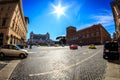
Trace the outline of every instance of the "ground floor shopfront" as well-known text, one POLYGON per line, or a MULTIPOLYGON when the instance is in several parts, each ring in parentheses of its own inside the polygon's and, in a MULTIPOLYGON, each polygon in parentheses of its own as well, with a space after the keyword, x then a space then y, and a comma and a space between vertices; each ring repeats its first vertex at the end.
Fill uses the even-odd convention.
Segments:
POLYGON ((19 44, 24 45, 26 44, 26 40, 22 37, 16 34, 14 34, 16 33, 12 31, 0 30, 0 45, 9 44, 17 44, 15 45, 19 44))

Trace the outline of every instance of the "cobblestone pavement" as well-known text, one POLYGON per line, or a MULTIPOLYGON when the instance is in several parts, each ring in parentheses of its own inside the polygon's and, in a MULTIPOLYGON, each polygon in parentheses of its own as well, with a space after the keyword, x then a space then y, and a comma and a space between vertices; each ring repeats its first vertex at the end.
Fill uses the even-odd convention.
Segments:
POLYGON ((28 51, 32 51, 29 54, 28 58, 25 59, 20 62, 22 63, 19 63, 13 72, 9 80, 103 80, 104 78, 105 71, 106 67, 106 62, 102 57, 102 51, 103 47, 101 46, 97 46, 97 49, 88 49, 88 46, 84 46, 86 47, 79 47, 79 49, 77 50, 71 50, 67 47, 35 47, 28 51))

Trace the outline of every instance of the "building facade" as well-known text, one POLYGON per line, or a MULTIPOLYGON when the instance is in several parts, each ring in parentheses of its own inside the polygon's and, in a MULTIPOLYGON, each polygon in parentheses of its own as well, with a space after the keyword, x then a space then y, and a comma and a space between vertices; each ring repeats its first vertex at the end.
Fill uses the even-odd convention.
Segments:
POLYGON ((115 25, 116 35, 115 39, 116 37, 116 41, 117 39, 120 44, 120 0, 113 0, 115 1, 111 2, 111 5, 114 19, 115 25))
POLYGON ((29 21, 28 17, 24 17, 22 6, 22 0, 0 0, 0 45, 7 44, 25 44, 26 42, 26 36, 28 35, 26 35, 28 31, 27 30, 28 23, 29 21))
POLYGON ((28 40, 28 44, 38 45, 45 44, 52 44, 53 42, 50 38, 50 34, 49 33, 43 34, 34 34, 32 31, 30 34, 30 39, 28 40))
POLYGON ((95 24, 97 25, 93 25, 84 29, 76 31, 76 28, 73 26, 71 26, 67 27, 66 32, 66 40, 67 44, 75 44, 82 45, 97 44, 102 44, 106 42, 104 41, 108 41, 111 40, 110 34, 109 34, 101 24, 95 24))

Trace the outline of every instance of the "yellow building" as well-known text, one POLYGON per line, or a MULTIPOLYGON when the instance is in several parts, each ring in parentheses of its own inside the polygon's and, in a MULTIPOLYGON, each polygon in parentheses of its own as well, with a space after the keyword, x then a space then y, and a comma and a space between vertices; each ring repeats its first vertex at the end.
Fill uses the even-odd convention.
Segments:
POLYGON ((115 35, 116 41, 117 39, 120 43, 120 0, 113 0, 115 1, 111 2, 112 11, 113 13, 115 25, 116 35, 115 33, 116 37, 115 35))
POLYGON ((22 6, 22 0, 0 0, 0 45, 7 44, 24 44, 26 43, 27 29, 28 24, 29 20, 28 17, 24 17, 22 6))

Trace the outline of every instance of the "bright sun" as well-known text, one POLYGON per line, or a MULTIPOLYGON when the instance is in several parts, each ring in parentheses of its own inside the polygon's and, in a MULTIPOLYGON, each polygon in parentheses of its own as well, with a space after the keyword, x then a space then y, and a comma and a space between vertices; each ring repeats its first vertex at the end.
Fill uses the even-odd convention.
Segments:
POLYGON ((61 18, 59 17, 63 15, 65 16, 65 11, 67 7, 62 7, 60 3, 56 6, 52 4, 53 9, 54 7, 54 12, 53 10, 52 14, 57 14, 57 18, 61 18))

